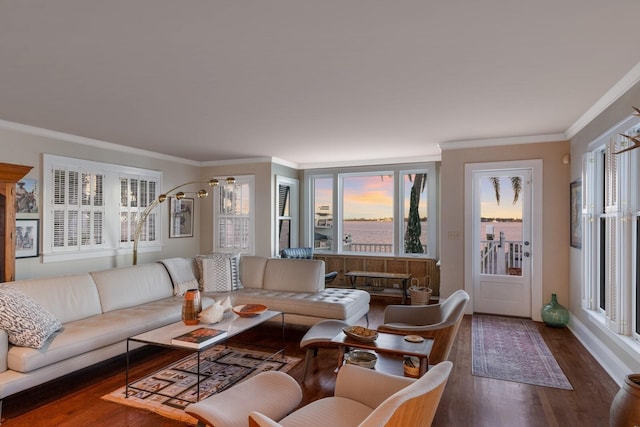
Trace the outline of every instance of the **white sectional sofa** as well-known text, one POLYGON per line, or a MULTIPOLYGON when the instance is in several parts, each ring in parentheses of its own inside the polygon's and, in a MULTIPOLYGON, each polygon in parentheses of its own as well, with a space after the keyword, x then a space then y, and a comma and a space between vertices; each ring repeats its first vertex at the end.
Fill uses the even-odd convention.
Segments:
MULTIPOLYGON (((61 277, 24 280, 2 284, 17 290, 48 311, 62 324, 62 328, 50 336, 39 349, 10 344, 7 331, 0 329, 0 405, 3 398, 96 363, 124 353, 126 349, 126 338, 180 320, 183 296, 174 295, 176 275, 191 277, 197 282, 197 271, 193 257, 162 262, 61 277), (180 271, 165 266, 183 265, 180 271)), ((241 279, 245 285, 241 290, 233 293, 236 304, 263 303, 273 310, 284 311, 286 323, 309 325, 326 318, 337 318, 353 324, 369 311, 369 293, 356 290, 324 289, 324 262, 315 260, 274 259, 262 257, 247 257, 240 261, 241 279)), ((205 308, 226 294, 204 293, 202 300, 205 308)))
MULTIPOLYGON (((242 256, 240 263, 240 273, 242 288, 234 293, 234 304, 247 304, 252 303, 263 304, 271 309, 285 313, 285 323, 309 326, 326 319, 339 319, 351 324, 355 323, 369 312, 370 294, 362 290, 335 288, 325 288, 325 262, 318 260, 271 258, 256 256, 242 256)), ((204 292, 202 294, 216 298, 225 294, 204 292)))

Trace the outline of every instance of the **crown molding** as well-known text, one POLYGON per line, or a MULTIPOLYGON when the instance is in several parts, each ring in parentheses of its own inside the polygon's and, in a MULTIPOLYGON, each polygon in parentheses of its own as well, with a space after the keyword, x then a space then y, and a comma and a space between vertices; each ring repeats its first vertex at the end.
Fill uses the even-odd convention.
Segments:
POLYGON ((636 84, 640 81, 640 61, 611 88, 592 106, 571 126, 565 132, 566 139, 571 139, 613 103, 626 93, 636 84))
POLYGON ((511 145, 527 144, 553 142, 566 141, 567 139, 565 134, 549 134, 545 135, 537 135, 517 137, 512 137, 488 139, 466 140, 452 141, 439 144, 439 148, 443 151, 456 149, 477 148, 511 145))
POLYGON ((399 164, 418 163, 437 162, 441 160, 441 155, 435 155, 431 156, 422 156, 422 157, 375 159, 359 160, 355 160, 339 162, 313 163, 300 164, 298 168, 304 170, 311 169, 320 169, 342 167, 372 166, 381 165, 392 165, 399 164))
POLYGON ((157 159, 176 162, 194 166, 200 166, 200 162, 141 149, 134 148, 105 141, 80 136, 52 130, 37 127, 4 120, 0 120, 0 128, 10 130, 16 131, 32 135, 49 138, 82 145, 122 152, 128 154, 141 155, 157 159))

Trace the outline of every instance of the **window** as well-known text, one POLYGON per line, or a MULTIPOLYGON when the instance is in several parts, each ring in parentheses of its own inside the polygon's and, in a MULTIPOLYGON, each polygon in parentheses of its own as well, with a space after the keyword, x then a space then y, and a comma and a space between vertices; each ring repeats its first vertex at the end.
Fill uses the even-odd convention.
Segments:
POLYGON ((214 251, 225 252, 237 252, 245 254, 254 254, 254 248, 254 211, 254 177, 250 176, 236 177, 236 184, 223 184, 214 189, 214 251))
MULTIPOLYGON (((119 250, 131 248, 136 217, 155 197, 161 178, 160 172, 50 155, 44 155, 43 218, 45 224, 43 235, 43 257, 51 261, 113 255, 119 250)), ((150 216, 145 225, 145 240, 148 246, 160 248, 158 219, 155 214, 150 216)))
POLYGON ((308 171, 304 174, 310 193, 308 204, 310 210, 306 240, 312 242, 316 252, 351 253, 436 258, 436 202, 436 181, 435 164, 377 168, 360 168, 356 170, 308 171))
POLYGON ((276 242, 275 253, 279 253, 281 249, 293 247, 298 247, 298 179, 276 176, 276 183, 278 198, 276 218, 277 241, 276 242))
POLYGON ((637 168, 640 163, 640 150, 617 153, 629 144, 629 140, 620 134, 637 135, 638 118, 631 118, 593 142, 590 152, 586 154, 583 163, 583 234, 585 238, 583 246, 583 307, 602 323, 604 328, 615 335, 640 338, 640 299, 638 295, 640 284, 640 272, 637 267, 640 247, 640 206, 637 188, 638 176, 637 168))

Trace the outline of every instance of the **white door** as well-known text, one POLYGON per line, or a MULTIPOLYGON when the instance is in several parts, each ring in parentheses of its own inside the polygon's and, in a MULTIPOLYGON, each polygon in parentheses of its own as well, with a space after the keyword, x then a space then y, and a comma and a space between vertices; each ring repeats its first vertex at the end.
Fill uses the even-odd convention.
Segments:
POLYGON ((472 193, 471 238, 472 255, 473 305, 474 312, 532 318, 532 251, 533 245, 531 228, 532 188, 532 168, 506 168, 504 169, 474 169, 471 174, 472 193))

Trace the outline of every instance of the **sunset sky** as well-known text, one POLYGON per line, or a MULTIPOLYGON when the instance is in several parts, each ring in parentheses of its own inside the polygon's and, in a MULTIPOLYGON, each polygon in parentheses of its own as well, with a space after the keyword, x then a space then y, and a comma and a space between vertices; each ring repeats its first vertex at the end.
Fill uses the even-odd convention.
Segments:
MULTIPOLYGON (((344 211, 343 215, 345 219, 361 218, 372 219, 393 217, 393 191, 394 185, 392 176, 360 176, 345 176, 344 181, 344 211)), ((325 205, 332 206, 332 179, 315 179, 316 212, 318 206, 325 205)), ((407 198, 404 211, 408 211, 408 197, 412 183, 407 179, 404 186, 407 198)), ((426 201, 423 193, 420 203, 420 216, 426 216, 426 201)))
POLYGON ((494 190, 489 178, 481 178, 481 217, 516 218, 520 219, 522 216, 522 200, 521 196, 514 206, 513 201, 514 194, 510 179, 510 177, 500 177, 500 205, 497 204, 494 190))

